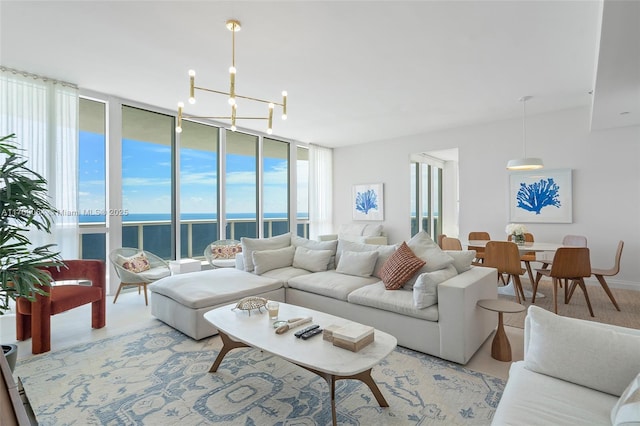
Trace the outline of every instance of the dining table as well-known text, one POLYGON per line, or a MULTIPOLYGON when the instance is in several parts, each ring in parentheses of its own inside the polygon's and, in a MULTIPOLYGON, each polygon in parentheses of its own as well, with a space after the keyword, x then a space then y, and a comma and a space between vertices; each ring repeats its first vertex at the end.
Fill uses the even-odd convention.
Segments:
MULTIPOLYGON (((546 262, 551 263, 556 250, 564 245, 560 243, 540 242, 526 242, 522 243, 516 244, 520 253, 523 254, 530 252, 536 252, 536 260, 540 262, 546 262)), ((498 294, 513 296, 515 296, 515 290, 513 282, 510 280, 507 285, 498 287, 498 294)), ((475 247, 485 247, 490 240, 469 240, 466 244, 469 250, 475 247)), ((531 298, 533 295, 533 291, 524 289, 525 297, 531 298)), ((536 298, 545 298, 544 294, 537 292, 536 294, 536 298)))

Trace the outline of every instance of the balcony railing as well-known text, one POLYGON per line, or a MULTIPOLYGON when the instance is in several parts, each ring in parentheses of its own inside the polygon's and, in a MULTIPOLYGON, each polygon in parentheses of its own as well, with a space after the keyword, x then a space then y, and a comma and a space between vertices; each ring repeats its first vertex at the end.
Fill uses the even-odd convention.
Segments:
MULTIPOLYGON (((171 221, 148 221, 122 222, 122 246, 143 249, 147 250, 167 260, 171 260, 171 221)), ((190 258, 203 259, 206 246, 212 242, 221 239, 218 235, 218 221, 212 220, 193 219, 180 221, 180 240, 179 249, 181 258, 190 258)), ((106 261, 106 233, 100 233, 82 232, 82 228, 97 227, 105 223, 81 223, 80 253, 83 259, 101 259, 106 261)), ((251 219, 227 219, 226 224, 226 238, 239 240, 243 236, 256 237, 257 220, 251 219)), ((285 218, 270 218, 263 221, 265 238, 283 234, 289 231, 290 221, 285 218)), ((309 225, 308 220, 298 219, 296 234, 307 239, 309 235, 309 225)))

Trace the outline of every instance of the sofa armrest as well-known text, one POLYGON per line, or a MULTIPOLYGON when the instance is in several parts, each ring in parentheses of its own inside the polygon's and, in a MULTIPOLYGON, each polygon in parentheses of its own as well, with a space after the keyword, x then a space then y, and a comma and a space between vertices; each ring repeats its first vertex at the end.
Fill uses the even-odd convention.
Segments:
POLYGON ((319 235, 318 238, 319 241, 330 241, 337 240, 338 238, 338 234, 327 234, 323 235, 319 235))
POLYGON ((497 270, 493 268, 479 267, 472 268, 438 285, 438 307, 439 317, 441 357, 463 364, 467 363, 473 355, 497 326, 498 315, 477 306, 477 300, 497 297, 497 270))

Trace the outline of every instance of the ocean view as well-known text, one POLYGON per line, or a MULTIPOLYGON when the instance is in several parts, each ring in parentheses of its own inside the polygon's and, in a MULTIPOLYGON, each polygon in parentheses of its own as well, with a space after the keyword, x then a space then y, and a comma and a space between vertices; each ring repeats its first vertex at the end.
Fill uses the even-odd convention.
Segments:
MULTIPOLYGON (((134 213, 121 216, 124 222, 165 221, 169 221, 171 217, 170 213, 134 213)), ((180 217, 182 221, 197 220, 217 220, 217 214, 213 213, 182 213, 180 217)), ((86 223, 105 222, 106 218, 105 215, 95 214, 89 215, 79 215, 79 223, 86 223)), ((255 218, 255 213, 227 213, 227 219, 250 219, 255 218)), ((286 219, 287 213, 265 213, 264 216, 267 219, 286 219)), ((309 215, 299 213, 297 218, 307 218, 309 215)))

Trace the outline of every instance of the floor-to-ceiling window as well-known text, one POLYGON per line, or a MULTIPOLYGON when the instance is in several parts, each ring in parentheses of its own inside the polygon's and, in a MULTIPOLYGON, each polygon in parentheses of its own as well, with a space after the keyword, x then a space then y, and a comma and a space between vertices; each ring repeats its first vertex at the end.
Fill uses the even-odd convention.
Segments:
POLYGON ((83 258, 107 258, 107 248, 132 247, 146 249, 168 260, 180 257, 202 258, 205 246, 219 239, 249 237, 266 237, 292 231, 295 222, 297 235, 308 237, 309 197, 309 149, 270 137, 241 132, 231 132, 213 124, 183 120, 180 136, 175 135, 175 117, 169 113, 147 109, 112 98, 96 100, 84 97, 81 101, 80 115, 81 129, 80 145, 79 206, 81 216, 81 246, 83 258))
POLYGON ((413 161, 410 163, 411 189, 411 231, 413 236, 422 230, 430 234, 435 241, 442 232, 442 222, 441 218, 442 210, 442 181, 443 165, 439 162, 433 159, 422 159, 419 161, 413 161))
POLYGON ((79 252, 82 258, 106 260, 106 110, 106 106, 104 102, 84 98, 80 98, 79 105, 78 187, 79 191, 78 204, 78 211, 80 227, 80 248, 79 252))
POLYGON ((181 257, 188 258, 202 256, 205 248, 210 243, 219 239, 218 218, 218 181, 219 128, 213 126, 187 121, 183 121, 180 137, 180 172, 179 176, 180 188, 180 251, 181 257))
POLYGON ((226 130, 225 183, 225 204, 226 238, 238 240, 242 237, 258 237, 257 219, 258 215, 258 185, 257 180, 258 136, 226 130))
POLYGON ((128 106, 122 106, 122 208, 123 212, 122 243, 123 247, 134 247, 143 248, 165 259, 173 258, 174 235, 172 222, 173 200, 172 184, 174 117, 167 115, 128 106))
POLYGON ((268 237, 283 234, 289 232, 290 227, 289 214, 289 201, 290 197, 289 184, 290 147, 289 143, 268 138, 263 138, 263 153, 262 157, 263 171, 262 193, 263 205, 263 236, 268 237))

